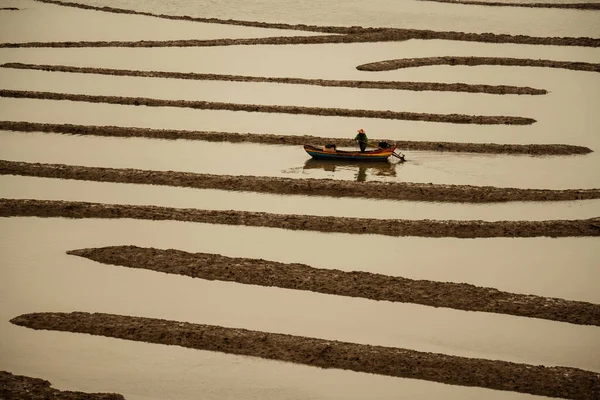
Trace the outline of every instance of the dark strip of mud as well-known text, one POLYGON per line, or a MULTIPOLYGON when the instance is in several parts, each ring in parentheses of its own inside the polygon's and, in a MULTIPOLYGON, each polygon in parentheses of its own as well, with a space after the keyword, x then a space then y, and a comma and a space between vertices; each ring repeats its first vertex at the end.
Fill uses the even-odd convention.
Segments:
POLYGON ((44 400, 49 399, 74 400, 124 400, 123 396, 117 394, 101 393, 87 393, 71 391, 62 391, 57 389, 51 388, 51 383, 45 380, 17 375, 4 371, 0 371, 0 399, 8 400, 13 399, 44 400))
POLYGON ((517 66, 538 67, 557 68, 581 71, 600 72, 600 64, 594 63, 559 61, 536 59, 503 58, 493 57, 463 57, 445 56, 441 57, 413 58, 388 60, 359 65, 355 68, 362 71, 386 71, 407 68, 438 65, 465 66, 495 65, 506 66, 517 66))
MULTIPOLYGON (((300 146, 305 144, 324 145, 335 142, 338 146, 353 146, 357 143, 352 139, 331 138, 308 135, 290 135, 221 132, 205 131, 169 130, 129 127, 34 123, 22 121, 0 121, 0 130, 8 130, 22 132, 48 132, 66 134, 102 136, 109 137, 137 137, 173 140, 179 139, 237 143, 244 142, 277 145, 287 145, 300 146)), ((510 144, 410 141, 395 141, 391 139, 374 139, 375 142, 384 141, 397 144, 399 149, 407 150, 460 152, 489 154, 534 155, 578 155, 592 153, 591 149, 581 146, 561 144, 510 144)))
POLYGON ((487 116, 456 114, 440 114, 405 112, 371 110, 290 106, 228 103, 203 101, 170 100, 136 97, 105 96, 48 92, 23 91, 14 90, 0 90, 0 97, 74 101, 83 102, 156 107, 173 107, 209 110, 219 110, 270 113, 299 114, 304 115, 350 117, 437 122, 464 124, 484 124, 495 125, 499 124, 512 125, 529 125, 537 121, 530 118, 508 116, 487 116))
POLYGON ((532 8, 551 8, 568 9, 591 10, 600 10, 600 3, 532 3, 502 2, 473 1, 467 0, 419 0, 422 1, 428 1, 433 2, 455 4, 468 5, 491 6, 521 7, 532 8))
POLYGON ((257 82, 310 85, 329 87, 344 87, 362 89, 387 89, 419 91, 465 92, 470 93, 502 94, 539 95, 547 94, 547 90, 534 88, 500 85, 490 85, 455 83, 382 81, 331 80, 315 79, 243 76, 156 71, 148 71, 79 67, 59 65, 44 65, 13 63, 0 64, 1 68, 6 68, 49 71, 60 72, 142 77, 199 80, 210 80, 240 82, 257 82))
POLYGON ((69 313, 40 313, 26 314, 13 318, 10 322, 16 325, 38 330, 50 330, 82 333, 138 341, 262 358, 325 368, 341 369, 390 376, 425 380, 463 386, 472 386, 552 397, 576 399, 595 399, 600 395, 600 387, 597 373, 570 367, 548 367, 514 363, 505 361, 470 358, 398 348, 368 345, 266 332, 148 318, 96 313, 73 312, 69 313))
MULTIPOLYGON (((515 36, 506 34, 451 32, 410 29, 384 28, 365 28, 358 26, 349 27, 329 26, 321 26, 298 24, 289 24, 234 20, 230 19, 204 18, 185 16, 178 16, 159 14, 123 9, 107 7, 98 7, 72 2, 67 2, 56 0, 37 0, 42 2, 91 10, 125 14, 135 14, 168 19, 255 27, 305 31, 339 34, 340 38, 329 36, 330 43, 336 43, 360 41, 365 42, 398 41, 413 39, 420 39, 424 40, 435 39, 469 41, 495 43, 511 43, 522 44, 600 47, 600 39, 584 37, 535 37, 520 35, 515 36)), ((285 38, 272 38, 270 39, 281 39, 283 42, 270 44, 283 44, 302 43, 303 38, 297 37, 295 42, 284 42, 285 38)), ((222 45, 241 44, 260 44, 262 43, 239 42, 230 42, 225 40, 222 45)), ((18 47, 23 44, 10 44, 18 47)))
POLYGON ((503 188, 487 186, 447 185, 401 182, 386 183, 380 182, 360 182, 324 179, 309 179, 249 176, 213 175, 188 172, 106 168, 56 164, 45 164, 18 162, 0 160, 0 175, 14 175, 78 180, 138 184, 146 184, 207 189, 254 192, 274 194, 340 197, 371 198, 378 199, 439 202, 453 202, 484 203, 518 201, 567 201, 600 198, 600 189, 566 189, 562 190, 503 188))
POLYGON ((516 221, 494 221, 425 220, 377 219, 264 213, 230 210, 226 211, 131 205, 65 201, 0 199, 0 217, 27 217, 106 218, 125 218, 155 220, 171 220, 212 224, 237 225, 323 232, 358 234, 371 234, 392 236, 447 237, 464 238, 505 237, 577 237, 600 236, 600 217, 582 220, 516 221))
POLYGON ((1 9, 0 7, 0 11, 18 11, 19 9, 20 8, 12 7, 2 7, 1 9))
POLYGON ((500 43, 530 44, 596 47, 600 47, 600 39, 586 38, 537 38, 517 37, 506 35, 503 39, 499 37, 504 35, 484 34, 475 34, 452 32, 439 32, 425 31, 412 34, 392 29, 360 34, 314 36, 300 37, 296 36, 234 39, 221 39, 199 40, 195 39, 156 41, 84 41, 48 42, 0 43, 0 48, 124 48, 197 47, 235 46, 246 45, 287 45, 320 44, 365 43, 400 41, 415 39, 461 40, 466 41, 500 43))
POLYGON ((160 41, 156 40, 151 41, 147 40, 137 41, 79 41, 57 42, 35 42, 13 43, 0 43, 0 48, 124 48, 151 48, 174 47, 206 47, 252 45, 286 45, 319 44, 360 43, 387 41, 400 41, 407 40, 401 35, 385 35, 379 34, 341 35, 334 35, 290 37, 277 37, 255 38, 233 39, 214 39, 204 40, 192 39, 160 41))
POLYGON ((198 253, 131 246, 113 246, 109 247, 73 250, 66 253, 108 264, 143 269, 204 279, 234 282, 244 284, 283 288, 382 301, 412 303, 435 307, 443 307, 469 311, 496 313, 566 322, 575 324, 600 326, 600 304, 504 292, 492 288, 480 287, 464 283, 439 282, 423 280, 415 280, 360 271, 347 272, 333 269, 320 269, 301 264, 287 264, 260 259, 232 258, 216 254, 198 253))

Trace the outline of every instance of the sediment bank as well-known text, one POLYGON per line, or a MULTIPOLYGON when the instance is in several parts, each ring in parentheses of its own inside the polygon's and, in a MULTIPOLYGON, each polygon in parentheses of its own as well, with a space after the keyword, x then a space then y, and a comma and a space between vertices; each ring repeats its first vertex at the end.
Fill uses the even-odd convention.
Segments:
POLYGON ((390 376, 425 380, 464 386, 473 386, 552 397, 576 399, 596 399, 600 393, 597 373, 570 367, 548 367, 494 360, 470 358, 398 348, 368 345, 266 332, 148 318, 96 313, 73 312, 69 313, 38 313, 26 314, 13 318, 10 322, 16 325, 38 330, 50 330, 89 334, 138 341, 262 358, 325 368, 341 369, 390 376))
POLYGON ((376 28, 366 33, 356 34, 311 36, 292 36, 257 38, 229 39, 216 39, 202 40, 192 39, 157 41, 144 40, 140 41, 81 41, 0 43, 0 48, 132 48, 194 47, 238 46, 257 45, 293 45, 358 43, 395 42, 412 39, 429 40, 448 40, 497 43, 593 47, 600 47, 600 39, 590 38, 550 38, 519 36, 454 32, 413 31, 397 29, 385 29, 376 28))
POLYGON ((561 190, 504 188, 485 186, 449 185, 401 182, 386 183, 380 182, 360 182, 325 179, 303 179, 251 176, 215 175, 173 171, 159 171, 78 166, 74 165, 29 163, 0 160, 0 175, 13 175, 119 183, 162 185, 167 186, 267 193, 272 194, 362 198, 415 201, 485 203, 516 201, 568 201, 600 198, 600 189, 567 189, 561 190))
MULTIPOLYGON (((331 26, 322 26, 299 24, 271 23, 264 22, 182 16, 159 14, 109 7, 97 7, 79 3, 56 0, 36 0, 41 2, 84 9, 115 13, 141 15, 167 19, 243 26, 265 28, 306 31, 337 34, 345 38, 337 39, 332 35, 328 40, 342 42, 346 40, 350 42, 355 41, 371 42, 384 41, 399 41, 411 39, 421 39, 425 40, 434 39, 469 41, 495 43, 509 43, 522 44, 600 47, 600 39, 585 37, 534 37, 522 35, 516 35, 485 33, 470 33, 450 31, 441 31, 389 28, 365 28, 358 26, 349 27, 331 26)), ((241 42, 237 44, 253 44, 246 42, 241 42)), ((274 44, 292 44, 283 42, 274 44)), ((295 38, 301 43, 302 38, 295 38)))
POLYGON ((165 250, 132 246, 111 246, 107 247, 72 250, 66 253, 102 263, 132 268, 137 268, 201 279, 234 282, 244 284, 274 287, 383 301, 411 303, 435 307, 443 307, 462 310, 495 313, 551 320, 576 324, 600 326, 600 304, 505 292, 493 288, 481 287, 463 283, 440 282, 410 279, 360 271, 347 272, 333 269, 321 269, 298 263, 288 264, 260 259, 226 257, 218 254, 194 253, 171 249, 165 250))
POLYGON ((490 57, 463 57, 445 56, 441 57, 412 58, 388 60, 359 65, 355 68, 362 71, 387 71, 406 68, 440 65, 461 66, 479 66, 483 65, 541 67, 565 69, 592 72, 600 72, 600 64, 593 63, 532 59, 508 58, 490 57))
POLYGON ((567 9, 590 10, 600 10, 600 3, 527 3, 521 3, 509 1, 502 2, 459 0, 419 0, 422 1, 426 1, 442 3, 455 4, 468 5, 491 6, 514 7, 537 8, 552 8, 567 9))
POLYGON ((0 199, 0 217, 27 217, 104 218, 124 218, 154 220, 170 220, 214 224, 237 225, 333 233, 372 234, 390 236, 446 237, 465 238, 508 237, 577 237, 600 236, 600 217, 581 220, 519 221, 493 221, 425 220, 378 219, 282 214, 273 214, 261 212, 206 210, 191 208, 179 208, 66 201, 0 199))
POLYGON ((209 80, 239 82, 253 82, 291 84, 310 85, 329 87, 342 87, 362 89, 381 89, 423 91, 460 92, 495 94, 541 95, 548 94, 546 90, 533 88, 501 85, 490 85, 455 83, 418 82, 383 81, 333 80, 314 79, 244 76, 231 75, 154 71, 127 70, 117 69, 78 67, 59 65, 45 65, 14 63, 1 64, 0 67, 5 68, 59 72, 121 76, 201 80, 209 80))
POLYGON ((495 125, 499 124, 512 125, 530 125, 537 121, 531 118, 509 116, 488 116, 457 114, 441 114, 389 111, 311 107, 229 103, 204 101, 170 100, 136 97, 107 96, 46 92, 10 90, 0 90, 0 97, 54 100, 63 100, 83 102, 156 107, 172 107, 211 110, 218 110, 269 113, 277 113, 307 115, 367 118, 437 122, 461 124, 484 124, 495 125))
MULTIPOLYGON (((129 138, 134 137, 174 140, 197 140, 213 142, 225 142, 238 143, 242 142, 281 145, 301 146, 305 144, 322 145, 334 143, 340 146, 353 146, 357 143, 352 139, 320 137, 309 135, 294 135, 243 133, 204 131, 170 130, 129 127, 37 123, 21 121, 0 121, 0 130, 7 130, 19 132, 46 132, 66 134, 129 138)), ((591 153, 591 149, 581 146, 561 144, 510 144, 412 141, 385 139, 373 139, 374 142, 384 141, 397 143, 399 149, 405 150, 462 152, 484 154, 539 155, 579 155, 591 153)))
POLYGON ((4 371, 0 371, 0 399, 6 400, 17 399, 40 400, 56 399, 67 400, 124 400, 123 396, 117 394, 103 393, 87 393, 72 391, 62 391, 51 387, 51 383, 46 380, 17 375, 4 371))

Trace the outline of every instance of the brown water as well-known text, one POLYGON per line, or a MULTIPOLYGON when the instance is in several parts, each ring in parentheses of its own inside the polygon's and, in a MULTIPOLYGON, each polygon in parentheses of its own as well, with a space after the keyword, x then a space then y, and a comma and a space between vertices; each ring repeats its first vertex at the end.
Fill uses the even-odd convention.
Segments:
POLYGON ((92 13, 88 11, 69 7, 64 7, 27 0, 11 1, 1 0, 0 7, 18 7, 20 11, 0 12, 0 42, 59 41, 96 41, 100 40, 115 41, 160 40, 233 38, 280 36, 295 36, 316 35, 309 32, 293 32, 284 30, 251 28, 238 26, 227 26, 161 19, 154 19, 146 17, 98 12, 92 13))
MULTIPOLYGON (((120 392, 130 399, 213 399, 260 399, 525 398, 519 394, 293 365, 257 359, 74 334, 31 331, 6 322, 17 314, 40 311, 98 311, 189 321, 544 365, 565 365, 600 371, 600 328, 508 316, 441 309, 202 280, 102 265, 64 254, 74 248, 129 244, 308 264, 320 268, 367 271, 418 279, 469 283, 509 291, 600 303, 598 238, 462 239, 393 238, 380 236, 332 234, 161 221, 2 218, 0 224, 0 369, 51 380, 60 389, 120 392)), ((524 85, 551 90, 547 96, 504 96, 376 91, 276 85, 121 78, 0 70, 0 88, 222 101, 337 107, 516 115, 537 118, 537 124, 522 127, 459 125, 415 122, 119 106, 35 100, 0 99, 0 120, 289 134, 347 137, 360 127, 376 138, 511 143, 565 143, 589 146, 596 152, 586 156, 540 158, 421 152, 409 152, 407 164, 366 167, 347 165, 332 168, 310 161, 300 147, 83 137, 49 134, 0 132, 0 158, 10 160, 230 174, 361 180, 407 181, 547 188, 600 187, 598 149, 600 74, 537 68, 489 67, 428 67, 378 73, 357 72, 356 65, 391 58, 449 55, 517 57, 600 62, 600 49, 411 40, 406 42, 307 46, 237 46, 224 48, 112 49, 0 49, 0 62, 27 62, 116 68, 335 79, 402 80, 524 85)), ((209 1, 199 2, 94 0, 94 4, 133 7, 155 12, 298 23, 387 26, 536 35, 600 37, 600 13, 571 10, 538 10, 447 5, 415 1, 333 2, 209 1)), ((598 201, 472 205, 315 198, 15 177, 0 177, 0 196, 12 198, 44 198, 325 215, 413 218, 506 219, 582 218, 599 215, 598 201)), ((0 6, 18 6, 23 11, 0 13, 1 42, 40 40, 120 40, 274 36, 299 33, 189 23, 70 9, 28 1, 0 0, 0 6)))
POLYGON ((445 183, 460 184, 561 189, 566 188, 600 188, 600 176, 594 173, 599 159, 596 152, 585 156, 559 157, 545 157, 482 155, 428 152, 407 152, 408 163, 400 164, 394 163, 369 166, 348 164, 334 165, 313 162, 300 146, 280 146, 252 144, 212 143, 196 141, 174 141, 134 138, 130 139, 74 136, 57 134, 31 134, 0 132, 0 158, 4 160, 121 168, 134 168, 166 171, 170 170, 217 174, 272 176, 307 178, 328 178, 360 181, 365 180, 445 183))
MULTIPOLYGON (((8 285, 3 288, 3 315, 10 317, 26 312, 44 310, 65 311, 74 310, 136 315, 236 327, 406 348, 450 354, 549 365, 565 365, 600 371, 600 353, 591 346, 600 338, 600 328, 495 314, 468 312, 399 303, 379 302, 281 289, 193 279, 119 267, 106 266, 64 254, 68 249, 116 244, 156 245, 217 252, 225 246, 260 249, 261 258, 274 259, 273 254, 284 250, 295 253, 292 249, 302 242, 303 249, 311 249, 311 242, 321 242, 321 246, 351 235, 329 235, 306 233, 302 235, 274 229, 233 227, 171 222, 78 220, 23 218, 1 219, 3 231, 12 233, 8 239, 2 241, 2 257, 7 267, 2 272, 8 285), (34 253, 26 250, 33 247, 39 249, 34 253), (270 247, 280 247, 274 252, 270 247)), ((385 244, 375 236, 362 240, 365 249, 385 244)), ((339 258, 332 256, 321 260, 331 267, 338 266, 339 258)), ((452 241, 441 240, 439 246, 451 245, 452 241)), ((333 256, 341 248, 329 247, 333 256)), ((344 249, 353 240, 345 240, 344 249)), ((409 239, 395 244, 413 242, 409 239)))
POLYGON ((314 215, 365 218, 485 220, 489 221, 504 220, 522 220, 524 215, 530 220, 571 219, 583 219, 596 217, 600 209, 600 200, 571 201, 563 202, 519 202, 488 204, 471 204, 376 200, 353 198, 339 198, 312 196, 277 195, 246 192, 235 192, 219 190, 206 190, 172 187, 67 180, 13 176, 0 176, 0 198, 83 201, 119 204, 155 205, 180 208, 197 208, 221 210, 238 210, 284 214, 314 215))
POLYGON ((258 0, 247 2, 238 0, 208 1, 201 4, 191 0, 178 1, 146 0, 142 2, 130 0, 83 0, 85 4, 103 5, 176 15, 187 15, 263 21, 328 25, 392 27, 440 30, 457 30, 473 32, 486 32, 520 34, 539 36, 600 36, 600 18, 597 13, 569 10, 512 8, 445 4, 407 0, 372 0, 366 8, 364 2, 356 0, 323 2, 316 0, 297 2, 289 0, 258 0))

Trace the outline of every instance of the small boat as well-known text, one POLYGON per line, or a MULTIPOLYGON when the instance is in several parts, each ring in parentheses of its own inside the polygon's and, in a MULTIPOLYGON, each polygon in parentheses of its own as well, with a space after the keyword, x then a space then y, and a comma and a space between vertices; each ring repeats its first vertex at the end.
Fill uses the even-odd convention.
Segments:
POLYGON ((352 151, 338 150, 335 145, 320 146, 304 145, 304 150, 312 157, 316 159, 338 160, 351 161, 386 161, 391 156, 399 157, 404 162, 404 156, 395 153, 396 145, 385 148, 379 148, 372 150, 368 150, 363 152, 359 151, 352 151))

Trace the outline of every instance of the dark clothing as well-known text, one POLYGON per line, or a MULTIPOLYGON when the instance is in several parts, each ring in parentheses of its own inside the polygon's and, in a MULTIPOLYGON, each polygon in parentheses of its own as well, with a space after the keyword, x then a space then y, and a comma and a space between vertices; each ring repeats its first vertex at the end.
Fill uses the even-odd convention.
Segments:
POLYGON ((364 133, 358 133, 355 138, 358 142, 360 147, 360 151, 363 152, 365 151, 367 144, 368 139, 366 134, 364 133))

